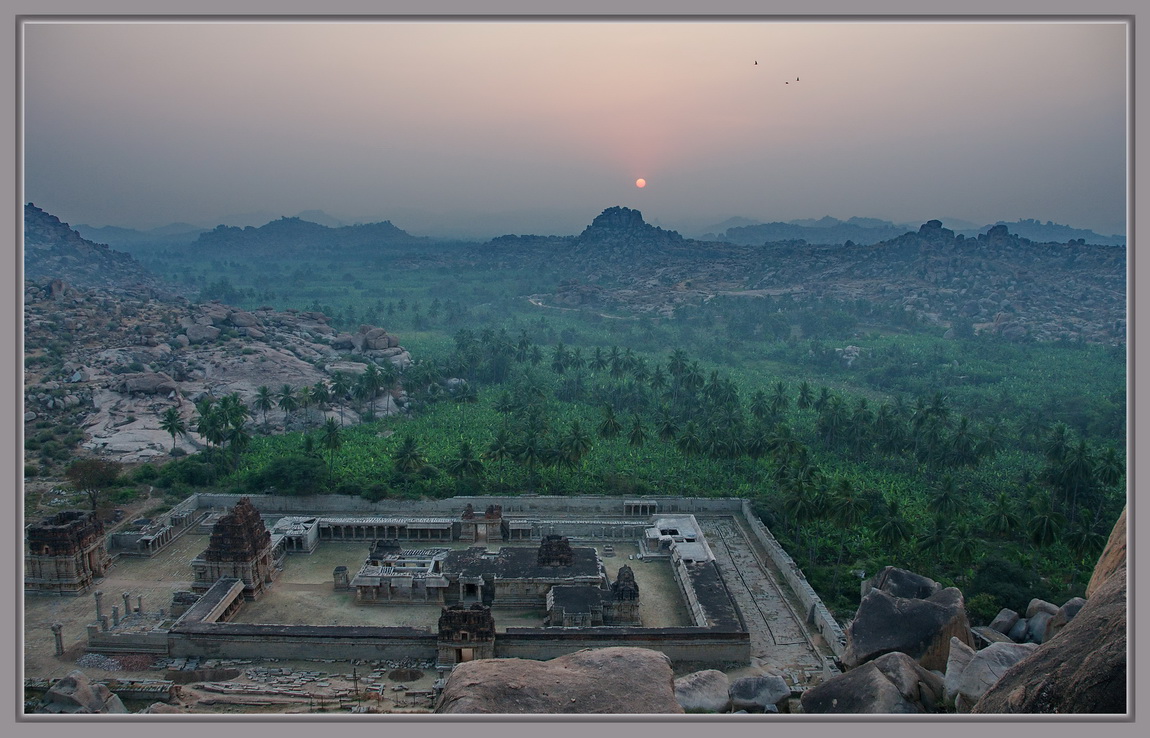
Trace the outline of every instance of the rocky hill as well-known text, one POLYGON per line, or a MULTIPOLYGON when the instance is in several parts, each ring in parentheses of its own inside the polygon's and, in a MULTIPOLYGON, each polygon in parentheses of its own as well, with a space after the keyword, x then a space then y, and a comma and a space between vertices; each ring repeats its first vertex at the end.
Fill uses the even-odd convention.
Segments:
POLYGON ((24 279, 40 282, 62 280, 77 288, 127 289, 134 292, 147 291, 155 294, 170 293, 171 289, 161 283, 158 278, 140 265, 128 254, 113 250, 107 246, 86 240, 66 223, 28 202, 24 210, 24 279))
POLYGON ((787 296, 799 302, 817 300, 867 301, 908 311, 923 323, 945 329, 961 322, 1015 340, 1055 340, 1064 338, 1123 345, 1126 327, 1126 248, 1077 243, 1037 243, 1013 234, 1002 224, 973 239, 955 233, 935 219, 910 232, 870 245, 819 245, 787 241, 755 246, 691 240, 646 224, 637 210, 609 207, 577 238, 504 237, 486 244, 484 254, 498 261, 545 264, 568 275, 553 294, 531 296, 539 304, 566 307, 610 308, 669 316, 678 307, 722 296, 787 296))
MULTIPOLYGON (((175 406, 189 427, 195 414, 193 403, 202 396, 220 397, 235 392, 251 407, 258 387, 265 385, 276 391, 286 384, 296 388, 328 380, 339 369, 354 377, 374 363, 390 362, 402 368, 412 361, 396 337, 375 326, 361 326, 356 334, 336 334, 323 313, 260 309, 248 312, 217 303, 194 304, 182 299, 159 299, 148 293, 75 288, 58 279, 48 283, 25 282, 24 301, 25 368, 24 385, 25 423, 71 418, 83 432, 82 446, 90 451, 125 462, 141 461, 170 452, 173 439, 160 428, 160 415, 175 406)), ((289 417, 277 409, 269 413, 268 422, 273 428, 321 423, 324 415, 337 415, 332 405, 289 417)), ((400 412, 405 397, 399 391, 376 406, 379 413, 400 412)), ((194 433, 175 442, 188 453, 202 446, 194 433)), ((357 422, 355 411, 343 409, 347 422, 357 422)))
POLYGON ((296 217, 284 217, 261 226, 240 228, 222 225, 204 233, 189 247, 208 255, 242 253, 246 256, 260 256, 279 257, 295 252, 302 254, 333 251, 345 254, 372 250, 391 245, 406 245, 426 243, 428 239, 411 235, 387 221, 333 228, 296 217))

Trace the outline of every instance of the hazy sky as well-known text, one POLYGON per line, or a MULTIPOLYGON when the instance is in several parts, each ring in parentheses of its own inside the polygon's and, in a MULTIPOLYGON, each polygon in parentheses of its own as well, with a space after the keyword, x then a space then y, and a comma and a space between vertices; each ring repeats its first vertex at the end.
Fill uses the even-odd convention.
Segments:
POLYGON ((722 22, 388 22, 35 23, 24 26, 24 198, 73 224, 151 227, 182 220, 209 227, 243 212, 271 218, 317 208, 349 222, 387 219, 417 235, 451 234, 470 222, 478 233, 577 233, 607 206, 639 208, 649 222, 689 232, 735 215, 762 220, 863 216, 918 223, 937 216, 983 223, 1036 217, 1108 234, 1126 232, 1127 27, 1118 23, 722 22))

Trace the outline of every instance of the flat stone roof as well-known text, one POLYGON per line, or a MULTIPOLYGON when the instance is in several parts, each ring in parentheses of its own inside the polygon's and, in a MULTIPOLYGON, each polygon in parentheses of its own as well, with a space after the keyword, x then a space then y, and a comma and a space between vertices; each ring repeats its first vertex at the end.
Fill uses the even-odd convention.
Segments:
POLYGON ((580 577, 599 577, 599 563, 595 549, 590 547, 572 547, 574 560, 571 566, 540 566, 537 561, 538 549, 534 547, 501 547, 497 553, 488 552, 484 547, 473 547, 450 552, 444 562, 444 573, 475 577, 489 574, 498 579, 542 579, 549 580, 580 577))

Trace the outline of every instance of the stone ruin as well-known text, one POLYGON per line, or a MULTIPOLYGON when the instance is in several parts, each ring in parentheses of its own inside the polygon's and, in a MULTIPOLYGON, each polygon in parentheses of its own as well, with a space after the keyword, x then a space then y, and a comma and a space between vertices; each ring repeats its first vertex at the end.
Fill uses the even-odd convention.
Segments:
POLYGON ((282 568, 282 563, 273 556, 271 536, 257 510, 248 498, 244 497, 225 515, 218 520, 213 527, 208 548, 192 561, 195 577, 192 587, 193 592, 203 594, 218 580, 224 577, 234 577, 244 581, 244 599, 257 599, 263 592, 266 585, 272 582, 282 568))
POLYGON ((537 563, 541 566, 554 567, 574 565, 574 552, 569 540, 565 537, 560 535, 551 534, 543 537, 538 550, 537 563))
POLYGON ((74 595, 83 594, 96 582, 102 579, 112 562, 106 548, 104 526, 95 512, 72 510, 58 513, 27 529, 26 537, 27 545, 25 559, 25 591, 74 595))
POLYGON ((490 607, 477 603, 468 606, 459 604, 444 608, 438 621, 438 666, 443 667, 450 667, 456 664, 474 660, 494 658, 494 648, 496 633, 495 623, 490 607))

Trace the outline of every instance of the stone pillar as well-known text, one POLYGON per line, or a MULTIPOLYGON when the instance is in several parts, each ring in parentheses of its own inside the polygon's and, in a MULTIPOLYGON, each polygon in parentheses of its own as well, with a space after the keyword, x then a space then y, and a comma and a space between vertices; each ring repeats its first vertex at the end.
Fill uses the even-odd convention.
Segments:
POLYGON ((99 631, 99 627, 95 624, 90 624, 86 626, 89 643, 91 643, 92 639, 96 637, 99 631))
POLYGON ((50 626, 54 636, 55 651, 55 655, 59 656, 63 655, 64 651, 62 633, 62 624, 59 623, 55 623, 50 626))
POLYGON ((99 620, 103 619, 102 604, 103 592, 99 590, 94 592, 94 596, 96 604, 96 619, 99 620))
POLYGON ((142 595, 137 595, 137 606, 136 611, 143 615, 142 600, 142 595))
POLYGON ((101 615, 99 619, 101 630, 105 632, 109 631, 109 621, 107 615, 101 615))
POLYGON ((119 617, 119 606, 112 606, 112 620, 113 626, 118 626, 120 618, 119 617))
POLYGON ((165 609, 161 608, 159 611, 159 616, 161 619, 165 618, 166 614, 166 613, 165 609))
POLYGON ((124 606, 123 609, 124 616, 126 617, 132 612, 130 604, 130 592, 123 592, 122 597, 124 606))

